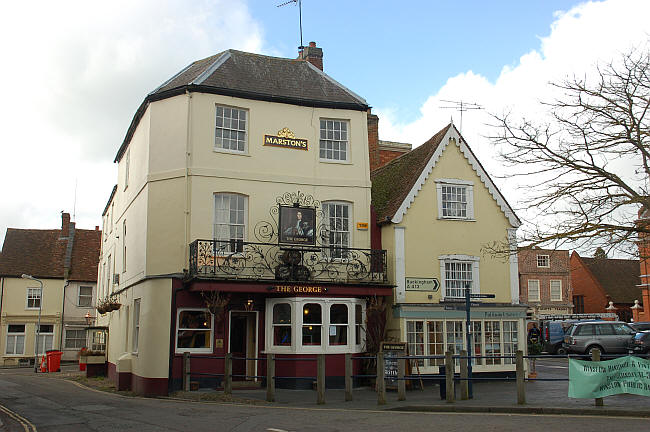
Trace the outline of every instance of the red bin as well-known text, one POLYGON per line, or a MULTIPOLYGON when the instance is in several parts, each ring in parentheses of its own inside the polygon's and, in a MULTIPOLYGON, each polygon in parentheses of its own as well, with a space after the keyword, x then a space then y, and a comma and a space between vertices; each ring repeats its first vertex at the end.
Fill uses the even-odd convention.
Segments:
POLYGON ((63 352, 56 350, 51 350, 46 352, 47 360, 47 370, 50 372, 60 372, 60 365, 61 359, 63 352))

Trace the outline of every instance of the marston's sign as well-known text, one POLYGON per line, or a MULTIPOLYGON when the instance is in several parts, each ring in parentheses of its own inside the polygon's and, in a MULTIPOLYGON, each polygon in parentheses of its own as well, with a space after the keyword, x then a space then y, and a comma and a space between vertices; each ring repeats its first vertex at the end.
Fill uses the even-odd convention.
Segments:
POLYGON ((278 132, 277 136, 269 135, 264 135, 264 146, 271 146, 282 147, 301 150, 308 150, 308 141, 304 139, 295 138, 294 133, 289 129, 285 127, 278 132))
POLYGON ((277 285, 275 286, 270 286, 269 290, 273 292, 287 294, 324 294, 328 291, 327 287, 319 286, 307 286, 285 285, 277 285))

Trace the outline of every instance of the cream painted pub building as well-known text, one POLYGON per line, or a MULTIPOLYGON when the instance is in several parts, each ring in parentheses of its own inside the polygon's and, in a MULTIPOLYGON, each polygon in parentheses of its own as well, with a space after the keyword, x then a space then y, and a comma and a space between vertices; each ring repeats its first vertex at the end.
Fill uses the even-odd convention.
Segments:
MULTIPOLYGON (((454 125, 449 124, 422 145, 371 172, 373 204, 381 230, 381 245, 387 250, 389 280, 395 281, 392 314, 387 325, 387 340, 406 341, 410 355, 442 356, 450 346, 457 353, 466 348, 465 291, 468 287, 473 295, 493 294, 494 298, 472 298, 470 329, 471 354, 480 357, 473 360, 473 372, 509 372, 515 370, 514 358, 496 358, 491 356, 513 356, 518 349, 526 351, 526 305, 519 305, 519 289, 515 233, 520 221, 454 125), (509 261, 483 252, 484 245, 507 239, 512 252, 509 261)), ((422 359, 419 365, 419 373, 436 373, 445 359, 422 359)))
MULTIPOLYGON (((368 299, 388 297, 393 291, 387 277, 386 251, 371 248, 371 198, 366 101, 322 72, 322 51, 312 42, 297 59, 277 58, 229 50, 191 64, 149 94, 136 112, 115 159, 119 176, 103 215, 104 232, 98 278, 99 300, 110 297, 122 307, 98 316, 96 326, 107 326, 109 375, 122 388, 145 394, 165 394, 171 389, 180 388, 183 352, 192 354, 192 370, 201 373, 223 373, 223 360, 216 358, 230 351, 236 357, 256 358, 271 352, 279 356, 302 358, 327 353, 328 376, 343 376, 343 354, 364 351, 363 326, 368 299)), ((277 374, 286 377, 312 375, 315 362, 278 362, 277 374)), ((233 363, 233 373, 242 379, 264 374, 261 362, 238 360, 233 363)), ((205 383, 218 385, 219 379, 203 376, 205 383)))

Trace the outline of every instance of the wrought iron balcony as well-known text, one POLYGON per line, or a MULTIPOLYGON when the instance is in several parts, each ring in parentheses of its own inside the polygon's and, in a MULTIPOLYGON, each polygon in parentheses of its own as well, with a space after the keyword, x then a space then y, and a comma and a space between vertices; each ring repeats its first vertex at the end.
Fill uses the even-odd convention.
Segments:
POLYGON ((296 248, 270 243, 257 243, 238 240, 225 241, 215 240, 196 240, 190 244, 189 271, 191 277, 203 277, 219 279, 231 279, 298 282, 303 281, 321 282, 375 284, 388 284, 386 268, 386 251, 366 249, 320 246, 296 248))

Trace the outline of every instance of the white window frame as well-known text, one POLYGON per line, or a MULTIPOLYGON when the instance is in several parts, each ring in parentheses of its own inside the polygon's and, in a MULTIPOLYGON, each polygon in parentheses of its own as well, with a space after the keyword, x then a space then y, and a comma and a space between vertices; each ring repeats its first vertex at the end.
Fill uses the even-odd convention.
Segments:
POLYGON ((540 254, 542 255, 537 255, 536 259, 538 268, 550 268, 550 256, 548 255, 540 254), (546 265, 543 265, 544 260, 546 263, 546 265), (540 265, 540 262, 542 262, 542 265, 540 265))
POLYGON ((474 221, 475 217, 473 197, 473 182, 465 180, 440 178, 435 180, 437 197, 438 219, 445 220, 457 220, 474 221), (456 216, 445 216, 443 213, 443 186, 465 188, 466 204, 466 214, 464 217, 456 216))
POLYGON ((351 149, 350 142, 350 119, 320 118, 319 121, 319 158, 321 162, 334 163, 349 163, 350 159, 350 153, 351 149), (346 125, 346 132, 345 130, 346 139, 343 139, 341 134, 337 139, 335 134, 343 132, 342 130, 337 131, 335 128, 330 131, 327 129, 327 122, 339 122, 346 125), (333 155, 335 148, 335 143, 339 145, 339 154, 342 143, 345 147, 345 159, 336 159, 332 157, 330 158, 327 157, 327 150, 331 150, 333 155), (322 147, 328 143, 332 143, 332 149, 322 147), (332 137, 328 137, 328 132, 332 133, 332 137), (322 128, 323 122, 325 123, 325 129, 322 128), (323 150, 325 153, 325 157, 323 157, 323 150))
MULTIPOLYGON (((248 202, 249 198, 247 195, 230 192, 213 192, 213 239, 223 242, 227 242, 233 240, 240 240, 243 242, 247 241, 248 221, 248 202), (217 222, 217 197, 226 197, 230 198, 231 196, 242 197, 243 199, 243 223, 234 222, 229 219, 228 222, 217 222), (232 226, 236 227, 241 226, 242 228, 242 239, 234 238, 228 235, 228 238, 219 238, 217 225, 221 226, 225 226, 229 233, 232 226)), ((236 252, 230 250, 230 245, 225 248, 218 248, 226 253, 231 252, 236 252)), ((230 213, 230 206, 228 209, 223 211, 230 213)))
MULTIPOLYGON (((249 142, 249 133, 248 133, 250 121, 250 115, 249 110, 245 108, 220 104, 215 104, 214 119, 215 119, 214 140, 213 150, 216 152, 235 154, 248 154, 249 142), (243 150, 224 148, 222 143, 219 144, 217 140, 218 130, 222 131, 226 129, 230 132, 238 133, 243 132, 244 134, 243 144, 244 146, 243 150), (244 129, 239 129, 239 123, 236 128, 228 127, 224 127, 223 122, 221 126, 218 125, 218 119, 226 120, 225 115, 218 117, 219 107, 223 110, 229 109, 245 113, 244 125, 244 129)), ((232 116, 228 119, 232 122, 232 116)), ((238 117, 238 124, 240 120, 238 117)))
POLYGON ((129 184, 130 166, 130 148, 128 148, 126 152, 125 159, 125 171, 124 190, 126 190, 127 189, 129 184))
POLYGON ((563 300, 562 291, 562 280, 555 279, 551 279, 549 283, 549 293, 550 301, 561 301, 563 300), (557 296, 554 296, 554 283, 557 283, 556 284, 557 296))
POLYGON ((77 305, 78 307, 89 308, 93 308, 94 288, 92 285, 79 285, 77 288, 77 305), (88 305, 82 305, 81 302, 81 298, 83 297, 87 298, 89 296, 87 295, 82 295, 81 290, 82 292, 82 288, 90 288, 90 300, 88 305))
POLYGON ((334 247, 335 251, 337 246, 340 248, 341 252, 332 254, 328 248, 324 250, 328 258, 333 260, 338 259, 345 258, 345 249, 351 248, 353 243, 353 231, 352 227, 354 219, 353 208, 353 203, 346 201, 341 201, 331 200, 329 201, 325 201, 321 203, 324 219, 323 223, 327 228, 328 237, 324 239, 327 247, 334 247), (343 230, 330 230, 329 210, 328 205, 337 206, 343 206, 347 207, 348 219, 347 231, 343 230), (335 244, 330 246, 330 240, 329 236, 331 232, 338 233, 347 233, 347 245, 342 243, 339 245, 335 244))
MULTIPOLYGON (((431 353, 431 348, 435 346, 445 351, 451 346, 461 346, 464 350, 466 346, 466 326, 465 319, 426 318, 410 318, 403 321, 402 334, 403 339, 409 348, 409 355, 443 355, 431 353), (409 323, 413 323, 415 329, 417 323, 422 323, 422 350, 413 351, 413 337, 409 342, 409 334, 414 335, 420 334, 416 332, 409 332, 409 323), (442 340, 431 342, 429 330, 430 323, 441 323, 440 333, 442 340)), ((472 328, 472 350, 480 355, 487 355, 488 347, 486 343, 492 340, 486 336, 486 327, 493 328, 494 324, 498 322, 499 332, 498 338, 499 346, 491 346, 490 352, 497 352, 504 356, 511 352, 516 352, 522 340, 521 328, 523 324, 521 319, 501 319, 479 318, 471 320, 472 328), (508 339, 505 334, 505 327, 509 327, 508 339), (480 325, 480 330, 475 332, 476 324, 480 325), (517 327, 513 331, 512 324, 517 327), (476 351, 476 343, 480 345, 476 351)), ((497 359, 480 358, 473 360, 475 371, 491 371, 497 368, 501 370, 514 370, 514 359, 501 358, 497 359)), ((444 359, 419 359, 419 366, 422 373, 435 373, 439 366, 444 365, 444 359)), ((459 370, 459 361, 455 361, 456 372, 459 370)))
POLYGON ((365 342, 365 330, 361 334, 361 342, 357 344, 355 338, 356 325, 355 318, 355 305, 361 305, 362 311, 362 329, 365 329, 366 309, 366 299, 348 298, 289 297, 287 298, 275 298, 267 299, 265 317, 267 329, 273 329, 272 314, 274 305, 281 303, 290 303, 292 315, 292 338, 291 345, 273 345, 273 331, 267 331, 265 336, 267 348, 265 352, 277 354, 337 354, 362 352, 365 342), (303 311, 304 305, 310 303, 320 304, 322 317, 321 328, 321 345, 302 345, 303 311), (330 345, 329 341, 330 315, 330 307, 335 304, 346 304, 348 313, 347 332, 347 345, 330 345))
MULTIPOLYGON (((86 347, 86 332, 85 328, 81 327, 69 327, 65 326, 64 345, 64 349, 77 349, 77 350, 81 348, 86 347), (82 341, 81 346, 69 346, 67 342, 71 340, 76 341, 82 341), (69 338, 70 332, 81 332, 82 336, 80 339, 79 337, 73 338, 69 338)), ((73 344, 77 345, 78 343, 73 344)))
POLYGON ((52 326, 52 332, 44 332, 40 331, 37 333, 38 337, 37 342, 37 351, 38 355, 44 355, 48 350, 52 350, 54 347, 54 343, 55 325, 47 323, 41 323, 41 327, 48 326, 52 326), (48 342, 48 337, 49 339, 49 345, 48 342))
POLYGON ((24 324, 9 323, 7 326, 7 333, 5 343, 6 341, 5 347, 5 351, 4 356, 21 356, 25 354, 25 345, 26 325, 24 324), (22 326, 23 328, 22 332, 9 332, 9 326, 22 326), (16 352, 17 341, 19 337, 22 337, 22 345, 23 349, 22 352, 16 352), (12 353, 8 352, 9 342, 9 338, 13 338, 14 340, 13 346, 14 348, 12 353))
MULTIPOLYGON (((206 308, 180 308, 177 310, 176 319, 175 341, 174 343, 175 349, 175 353, 180 354, 185 353, 183 352, 209 354, 213 353, 214 349, 214 315, 206 308), (206 312, 210 314, 210 333, 209 340, 210 346, 206 348, 178 348, 178 338, 180 330, 188 330, 179 328, 180 322, 180 314, 185 311, 206 312)), ((268 321, 268 315, 267 318, 268 321)), ((268 333, 267 336, 268 339, 268 333)))
POLYGON ((27 287, 26 292, 26 297, 25 310, 38 310, 40 307, 42 296, 41 287, 27 287), (29 306, 30 300, 33 300, 34 302, 38 301, 38 305, 34 306, 29 306), (37 295, 33 295, 34 292, 37 295))
POLYGON ((139 299, 134 299, 133 308, 133 326, 132 349, 132 353, 137 355, 139 348, 139 339, 140 327, 141 305, 141 298, 137 298, 139 299))
MULTIPOLYGON (((471 294, 480 294, 480 274, 479 270, 480 264, 480 257, 458 254, 452 254, 439 256, 441 289, 441 296, 443 300, 450 299, 458 300, 459 299, 464 299, 464 295, 461 297, 452 297, 447 295, 447 285, 445 269, 447 263, 457 262, 464 263, 470 263, 472 270, 472 279, 471 294)), ((474 299, 473 301, 478 300, 480 299, 474 299)))
POLYGON ((540 302, 541 297, 540 288, 540 280, 534 279, 529 279, 527 282, 527 298, 529 302, 531 301, 540 302), (533 289, 536 282, 536 296, 530 296, 532 295, 530 294, 535 292, 534 288, 531 292, 532 287, 533 289), (531 282, 533 283, 531 286, 531 282))

